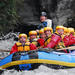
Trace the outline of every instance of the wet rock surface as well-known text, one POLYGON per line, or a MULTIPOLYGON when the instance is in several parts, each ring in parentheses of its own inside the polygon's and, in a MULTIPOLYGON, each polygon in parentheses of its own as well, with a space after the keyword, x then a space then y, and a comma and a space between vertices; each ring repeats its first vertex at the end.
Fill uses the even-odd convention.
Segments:
MULTIPOLYGON (((12 7, 14 11, 11 11, 15 13, 11 13, 14 15, 12 17, 10 13, 7 17, 8 12, 7 14, 7 11, 3 12, 7 7, 1 7, 0 7, 2 14, 0 14, 0 23, 1 25, 0 27, 2 31, 0 31, 0 33, 4 31, 4 33, 6 33, 12 31, 16 32, 16 31, 28 33, 30 29, 31 30, 35 29, 38 27, 36 26, 40 24, 40 20, 39 19, 41 11, 46 11, 47 13, 48 18, 52 19, 53 20, 54 28, 59 24, 59 25, 61 24, 68 27, 74 27, 75 29, 75 14, 74 16, 75 10, 75 0, 13 0, 14 2, 12 6, 11 7, 12 7), (2 25, 2 24, 1 22, 4 21, 6 22, 2 25)), ((7 4, 7 0, 5 0, 3 1, 1 2, 7 4)), ((9 5, 8 7, 10 10, 10 6, 9 5)), ((10 1, 8 4, 11 3, 10 1)))

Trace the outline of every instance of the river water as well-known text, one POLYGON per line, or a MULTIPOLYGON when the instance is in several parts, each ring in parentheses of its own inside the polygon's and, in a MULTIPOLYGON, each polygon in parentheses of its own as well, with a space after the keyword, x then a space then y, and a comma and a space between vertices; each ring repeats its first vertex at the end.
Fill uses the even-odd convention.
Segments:
MULTIPOLYGON (((43 65, 42 65, 37 68, 37 69, 29 71, 19 71, 19 72, 15 70, 6 70, 1 74, 4 75, 75 75, 75 68, 69 69, 61 69, 55 70, 57 69, 52 69, 43 65)), ((0 41, 0 49, 9 50, 10 50, 12 46, 13 46, 16 41, 13 41, 13 39, 8 39, 10 40, 6 40, 0 41)), ((3 53, 1 53, 0 51, 0 57, 4 57, 8 55, 10 54, 8 53, 1 52, 3 53)))
POLYGON ((39 68, 34 70, 28 71, 21 71, 23 72, 20 71, 18 72, 14 70, 10 70, 4 71, 5 72, 1 75, 75 75, 75 68, 71 69, 58 69, 60 70, 51 69, 45 66, 41 65, 40 67, 39 65, 39 68))

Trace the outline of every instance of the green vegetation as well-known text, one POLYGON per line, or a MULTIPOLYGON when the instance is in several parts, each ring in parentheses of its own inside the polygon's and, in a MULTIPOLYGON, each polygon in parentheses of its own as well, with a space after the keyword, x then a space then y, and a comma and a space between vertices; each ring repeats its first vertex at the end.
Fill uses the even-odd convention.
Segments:
POLYGON ((1 0, 0 3, 0 32, 6 33, 7 32, 15 30, 14 29, 14 25, 18 24, 17 23, 18 16, 16 12, 16 0, 1 0))

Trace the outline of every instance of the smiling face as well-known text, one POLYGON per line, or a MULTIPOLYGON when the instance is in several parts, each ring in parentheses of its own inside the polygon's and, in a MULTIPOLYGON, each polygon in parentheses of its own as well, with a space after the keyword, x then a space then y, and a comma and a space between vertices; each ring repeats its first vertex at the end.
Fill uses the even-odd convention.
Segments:
POLYGON ((50 30, 46 30, 48 31, 45 31, 46 36, 49 37, 51 35, 51 31, 50 30))
POLYGON ((20 43, 25 43, 26 42, 26 38, 22 36, 23 37, 19 38, 20 43))
POLYGON ((40 16, 40 21, 43 22, 47 19, 46 18, 45 16, 40 16))
POLYGON ((40 34, 40 38, 45 39, 46 37, 45 33, 41 33, 43 34, 40 34))
POLYGON ((38 36, 34 35, 30 35, 30 39, 32 40, 36 38, 38 36))
POLYGON ((64 30, 62 29, 58 29, 57 31, 59 35, 60 35, 64 34, 64 30))

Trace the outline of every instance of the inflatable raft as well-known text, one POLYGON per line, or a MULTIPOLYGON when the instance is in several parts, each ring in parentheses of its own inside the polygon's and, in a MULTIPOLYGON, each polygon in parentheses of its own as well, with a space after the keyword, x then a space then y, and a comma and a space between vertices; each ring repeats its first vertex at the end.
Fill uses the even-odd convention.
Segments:
POLYGON ((65 68, 74 68, 75 66, 75 55, 73 55, 69 53, 64 53, 53 51, 43 51, 37 50, 39 51, 35 51, 23 52, 17 52, 10 55, 0 61, 0 69, 13 69, 13 68, 17 70, 29 70, 37 68, 40 64, 43 64, 48 66, 49 67, 53 67, 51 68, 55 67, 54 68, 60 67, 59 68, 67 67, 65 68))

